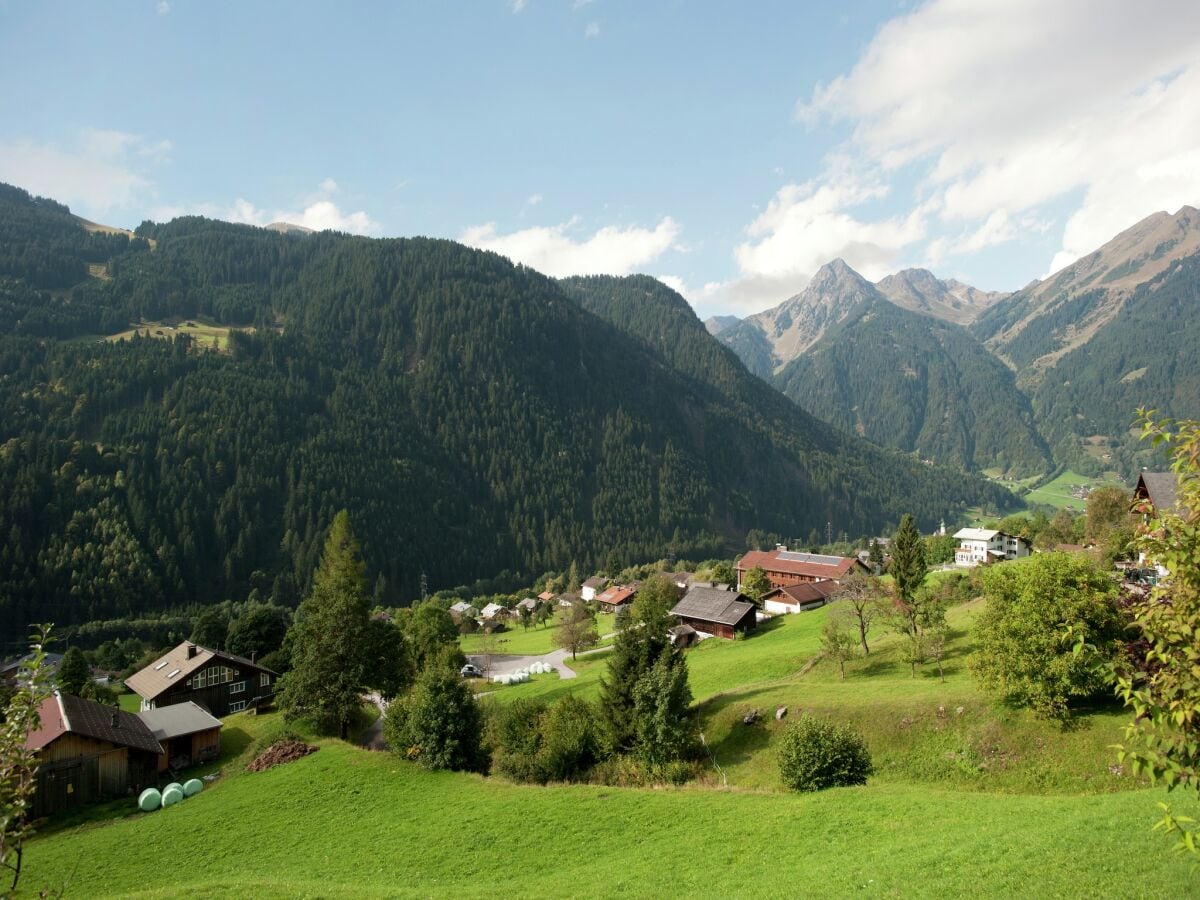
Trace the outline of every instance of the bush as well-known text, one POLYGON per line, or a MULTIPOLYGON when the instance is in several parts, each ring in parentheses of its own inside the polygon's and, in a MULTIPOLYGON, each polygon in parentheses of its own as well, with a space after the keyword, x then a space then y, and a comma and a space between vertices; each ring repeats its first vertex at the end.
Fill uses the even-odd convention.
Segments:
POLYGON ((865 784, 874 769, 864 741, 851 726, 839 726, 827 721, 804 715, 785 729, 778 755, 781 778, 786 786, 796 791, 815 791, 833 787, 865 784))
POLYGON ((583 781, 590 771, 602 758, 602 742, 598 721, 598 712, 591 704, 572 695, 567 695, 550 709, 542 721, 542 747, 540 753, 540 768, 547 781, 583 781))
POLYGON ((497 772, 515 781, 544 783, 547 779, 544 774, 539 752, 543 741, 543 720, 547 712, 547 705, 542 701, 531 698, 520 698, 506 706, 494 706, 489 720, 491 739, 494 748, 493 765, 497 772))
POLYGON ((430 769, 486 771, 487 757, 483 748, 481 714, 472 694, 458 674, 449 668, 436 667, 424 670, 407 696, 391 704, 384 722, 384 736, 393 751, 430 769))

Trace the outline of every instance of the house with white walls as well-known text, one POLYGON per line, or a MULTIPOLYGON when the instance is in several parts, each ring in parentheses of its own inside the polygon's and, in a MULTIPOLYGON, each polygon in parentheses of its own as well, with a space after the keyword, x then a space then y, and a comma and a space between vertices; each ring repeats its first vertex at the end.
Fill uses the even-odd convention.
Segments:
POLYGON ((971 567, 984 564, 1027 557, 1030 553, 1030 544, 1026 539, 997 530, 974 528, 962 528, 954 536, 960 542, 955 551, 955 565, 959 567, 971 567))

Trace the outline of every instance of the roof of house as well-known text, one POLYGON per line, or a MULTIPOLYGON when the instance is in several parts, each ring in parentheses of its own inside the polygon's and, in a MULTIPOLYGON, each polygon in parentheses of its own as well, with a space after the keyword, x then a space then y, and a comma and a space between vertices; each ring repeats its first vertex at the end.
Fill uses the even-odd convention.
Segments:
POLYGON ((596 589, 603 588, 606 583, 607 585, 607 579, 601 576, 593 576, 583 582, 582 587, 596 589))
POLYGON ((155 738, 160 741, 222 727, 222 722, 191 701, 140 711, 137 716, 150 730, 155 738))
POLYGON ((531 597, 527 597, 520 601, 517 605, 518 608, 526 608, 532 611, 536 609, 539 604, 539 600, 531 597))
POLYGON ((684 572, 664 572, 663 577, 672 583, 678 585, 685 585, 689 584, 692 577, 692 573, 684 572))
MULTIPOLYGON (((0 663, 0 677, 9 677, 15 674, 21 663, 32 658, 33 653, 28 653, 23 656, 0 663)), ((62 661, 63 654, 58 653, 46 652, 44 662, 46 669, 50 672, 55 672, 62 661)))
POLYGON ((748 551, 737 563, 738 570, 745 571, 757 566, 765 570, 814 577, 837 578, 845 576, 851 569, 862 564, 857 558, 799 552, 778 549, 771 551, 748 551))
POLYGON ((827 599, 843 590, 842 586, 832 581, 822 581, 820 582, 802 582, 798 584, 781 587, 771 591, 765 595, 764 599, 775 599, 779 602, 788 603, 805 604, 827 599))
POLYGON ((453 604, 449 607, 449 611, 454 613, 465 614, 474 608, 472 606, 468 601, 460 601, 453 604))
POLYGON ((1134 495, 1138 499, 1149 499, 1154 508, 1155 514, 1178 513, 1178 479, 1174 472, 1151 472, 1147 471, 1141 473, 1134 495))
POLYGON ((232 663, 242 667, 247 666, 273 675, 277 673, 249 659, 222 651, 205 648, 191 642, 183 642, 169 651, 163 656, 126 679, 125 684, 130 690, 147 699, 154 699, 175 685, 186 681, 189 676, 213 660, 232 663))
POLYGON ((965 540, 990 541, 1001 532, 992 529, 972 528, 962 528, 954 534, 955 539, 965 540))
POLYGON ((552 601, 556 596, 554 592, 546 590, 538 594, 537 599, 545 602, 552 601))
POLYGON ((501 613, 507 613, 507 609, 502 605, 493 602, 486 605, 481 612, 482 618, 492 618, 501 613))
POLYGON ((92 701, 55 691, 39 708, 40 726, 26 736, 25 748, 38 751, 65 734, 71 733, 118 745, 160 754, 164 751, 153 734, 137 715, 92 701))
POLYGON ((632 599, 637 590, 636 586, 630 586, 614 585, 595 597, 597 602, 612 605, 620 605, 632 599))
POLYGON ((670 611, 671 615, 728 625, 737 625, 749 614, 754 614, 756 607, 745 599, 743 595, 734 591, 708 587, 692 587, 687 593, 670 611))

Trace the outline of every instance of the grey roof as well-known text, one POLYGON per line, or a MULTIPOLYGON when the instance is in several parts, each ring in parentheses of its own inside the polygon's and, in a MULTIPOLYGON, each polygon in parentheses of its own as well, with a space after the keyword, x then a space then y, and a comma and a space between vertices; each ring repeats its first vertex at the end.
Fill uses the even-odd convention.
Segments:
POLYGON ((814 564, 836 566, 843 562, 843 557, 831 555, 814 554, 805 552, 789 551, 781 551, 778 555, 778 559, 796 562, 801 562, 814 564))
POLYGON ((607 579, 601 576, 593 576, 583 582, 582 586, 596 589, 604 587, 607 583, 607 579))
POLYGON ((526 597, 517 604, 517 608, 526 608, 532 611, 536 609, 539 603, 538 599, 526 597))
POLYGON ((670 611, 672 615, 734 626, 755 610, 754 604, 746 601, 743 595, 737 592, 708 587, 693 587, 670 611))
POLYGON ((192 701, 185 702, 139 712, 137 716, 150 730, 156 739, 160 741, 222 727, 222 723, 192 701))
POLYGON ((1146 494, 1153 505, 1156 514, 1178 513, 1178 483, 1177 476, 1172 472, 1141 472, 1138 488, 1144 487, 1146 494))
POLYGON ((163 751, 157 739, 137 715, 75 696, 56 692, 60 708, 68 731, 115 744, 159 754, 163 751))

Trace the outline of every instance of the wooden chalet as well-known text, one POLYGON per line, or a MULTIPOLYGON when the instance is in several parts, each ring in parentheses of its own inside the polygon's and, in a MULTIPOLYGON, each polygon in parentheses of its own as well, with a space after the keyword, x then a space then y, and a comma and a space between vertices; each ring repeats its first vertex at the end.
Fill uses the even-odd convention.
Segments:
POLYGON ((763 605, 766 612, 778 614, 796 613, 815 609, 825 605, 843 589, 837 581, 827 580, 816 582, 803 582, 774 589, 763 596, 763 605))
POLYGON ((536 599, 542 603, 553 603, 556 598, 556 593, 547 590, 539 593, 536 599))
POLYGON ((682 599, 671 609, 670 614, 677 617, 680 625, 686 625, 698 631, 733 640, 736 633, 752 630, 757 626, 757 608, 740 593, 723 587, 711 587, 693 586, 682 599))
POLYGON ((593 576, 583 582, 581 588, 581 596, 584 601, 591 601, 595 600, 598 593, 604 589, 608 582, 607 579, 601 576, 593 576))
POLYGON ((631 603, 636 595, 638 585, 629 585, 631 586, 615 585, 611 586, 595 597, 596 604, 603 611, 614 612, 621 606, 631 603))
POLYGON ((246 709, 269 705, 273 698, 277 673, 251 660, 222 651, 205 648, 190 642, 184 642, 126 680, 124 685, 142 698, 141 709, 146 710, 191 701, 215 716, 220 717, 246 709))
POLYGON ((149 729, 164 751, 158 756, 157 771, 164 772, 170 769, 176 770, 215 758, 219 753, 222 722, 193 702, 189 701, 139 712, 138 717, 149 729))
POLYGON ((137 715, 57 691, 39 707, 39 727, 27 734, 25 744, 27 749, 36 751, 39 765, 31 816, 38 818, 101 799, 123 797, 155 784, 158 760, 164 750, 149 728, 137 715))
POLYGON ((771 551, 748 551, 737 563, 738 588, 741 589, 747 572, 756 567, 763 569, 772 589, 805 582, 833 581, 839 582, 855 569, 865 574, 870 574, 870 569, 857 558, 788 551, 783 546, 771 551))
POLYGON ((1141 501, 1144 506, 1147 501, 1151 508, 1150 516, 1155 516, 1167 514, 1180 514, 1178 491, 1178 480, 1175 472, 1153 472, 1145 471, 1140 474, 1133 496, 1135 501, 1141 501))

